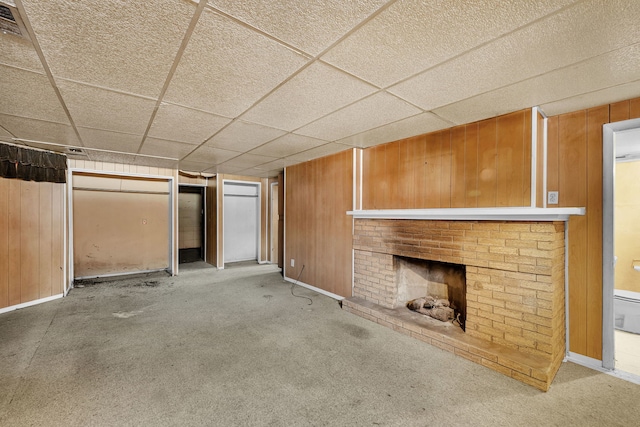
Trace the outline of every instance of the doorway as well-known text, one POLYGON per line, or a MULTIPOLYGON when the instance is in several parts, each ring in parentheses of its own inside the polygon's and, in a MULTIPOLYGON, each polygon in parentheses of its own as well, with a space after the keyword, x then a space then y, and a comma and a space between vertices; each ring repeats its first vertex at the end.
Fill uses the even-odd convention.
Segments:
POLYGON ((204 231, 204 187, 179 185, 178 209, 179 227, 178 237, 179 245, 179 261, 181 264, 195 262, 204 260, 204 231))
POLYGON ((640 208, 640 119, 636 119, 605 125, 603 129, 603 301, 603 367, 630 377, 636 382, 640 380, 640 229, 637 219, 640 208))
POLYGON ((224 195, 223 204, 223 241, 224 263, 258 260, 258 250, 260 242, 259 228, 260 220, 260 183, 225 181, 223 183, 224 195))

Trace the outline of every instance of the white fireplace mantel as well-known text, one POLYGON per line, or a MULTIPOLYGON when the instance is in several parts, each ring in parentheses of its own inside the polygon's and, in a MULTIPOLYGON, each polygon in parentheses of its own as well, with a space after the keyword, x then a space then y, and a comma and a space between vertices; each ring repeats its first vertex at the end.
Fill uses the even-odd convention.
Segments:
POLYGON ((373 210, 358 210, 348 211, 347 214, 359 219, 398 219, 421 220, 478 220, 491 221, 495 220, 518 221, 567 221, 571 215, 585 215, 585 207, 554 208, 512 207, 505 207, 503 208, 449 208, 427 209, 395 209, 373 210))

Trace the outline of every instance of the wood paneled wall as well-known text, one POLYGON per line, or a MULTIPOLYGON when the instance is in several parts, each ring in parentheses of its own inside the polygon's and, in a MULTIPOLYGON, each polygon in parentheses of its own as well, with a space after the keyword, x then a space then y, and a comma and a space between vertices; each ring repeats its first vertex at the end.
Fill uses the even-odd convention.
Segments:
POLYGON ((363 166, 363 209, 451 208, 475 207, 531 206, 531 112, 527 109, 507 115, 370 148, 364 151, 363 166))
POLYGON ((64 285, 64 184, 42 183, 0 178, 0 309, 56 295, 63 293, 64 285))
POLYGON ((206 224, 206 262, 217 267, 218 267, 218 254, 217 250, 218 240, 218 232, 217 219, 218 213, 217 182, 215 178, 209 180, 206 190, 206 216, 205 220, 206 224))
POLYGON ((640 98, 555 116, 549 118, 548 149, 548 191, 559 191, 559 207, 586 206, 586 216, 571 217, 569 223, 569 325, 570 351, 600 360, 602 356, 602 241, 603 153, 602 128, 604 124, 640 117, 640 98))
POLYGON ((334 155, 286 168, 285 179, 285 228, 285 257, 284 262, 286 277, 308 284, 344 297, 350 297, 352 285, 351 275, 352 269, 352 218, 345 213, 353 208, 353 150, 348 150, 334 155), (291 259, 295 259, 295 267, 291 267, 291 259))

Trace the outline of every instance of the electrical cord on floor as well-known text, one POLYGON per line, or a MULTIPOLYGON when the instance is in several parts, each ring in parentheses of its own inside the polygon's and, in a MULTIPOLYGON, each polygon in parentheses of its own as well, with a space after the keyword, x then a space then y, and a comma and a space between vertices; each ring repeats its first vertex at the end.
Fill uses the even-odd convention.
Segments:
POLYGON ((313 300, 309 297, 294 294, 293 289, 295 285, 299 285, 298 282, 305 267, 304 263, 302 267, 302 268, 295 282, 293 283, 292 284, 290 289, 291 293, 294 297, 306 299, 310 301, 308 305, 312 305, 313 304, 313 300))

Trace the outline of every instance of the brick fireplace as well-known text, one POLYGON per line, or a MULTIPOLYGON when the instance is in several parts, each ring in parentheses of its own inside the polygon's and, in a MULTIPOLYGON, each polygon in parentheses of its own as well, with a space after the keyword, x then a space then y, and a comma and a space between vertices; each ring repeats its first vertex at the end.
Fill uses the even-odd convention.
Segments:
POLYGON ((353 297, 342 302, 344 309, 451 352, 545 391, 548 389, 565 355, 564 253, 565 249, 565 223, 561 221, 514 221, 367 219, 356 218, 354 226, 354 278, 353 297), (466 332, 451 323, 444 323, 409 311, 398 297, 398 257, 465 265, 466 274, 466 332))

